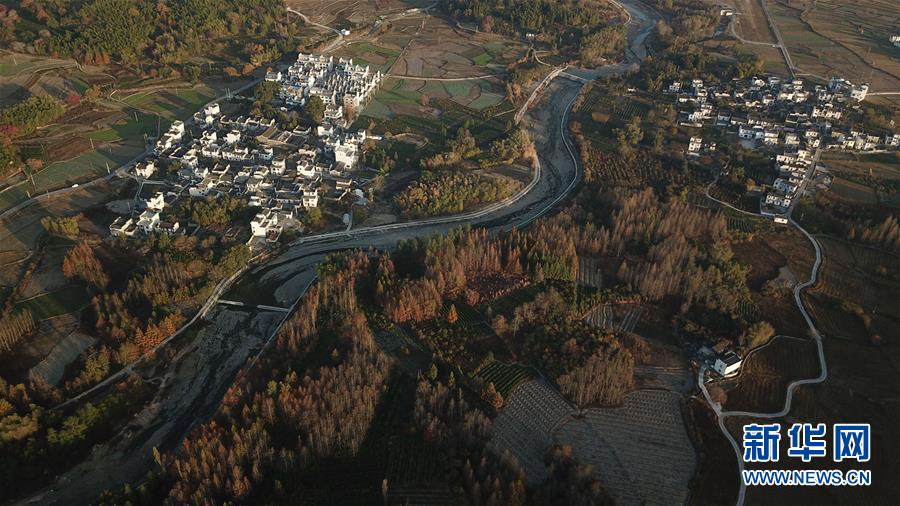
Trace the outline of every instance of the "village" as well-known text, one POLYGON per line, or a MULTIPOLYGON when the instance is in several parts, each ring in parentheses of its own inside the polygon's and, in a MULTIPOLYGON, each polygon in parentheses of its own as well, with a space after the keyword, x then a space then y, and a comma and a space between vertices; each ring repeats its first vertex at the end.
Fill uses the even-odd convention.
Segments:
MULTIPOLYGON (((827 85, 811 86, 804 80, 770 76, 765 79, 760 78, 736 79, 724 86, 708 86, 699 78, 690 83, 672 82, 664 91, 675 96, 679 112, 679 125, 692 128, 714 126, 736 136, 743 148, 769 152, 778 175, 772 184, 761 189, 760 212, 786 224, 786 217, 798 197, 804 193, 810 181, 827 188, 830 181, 827 171, 818 161, 821 150, 842 150, 858 152, 875 152, 900 148, 900 135, 891 133, 876 135, 851 128, 841 122, 846 107, 855 107, 866 98, 869 88, 867 84, 854 84, 841 78, 832 78, 827 85)), ((716 150, 716 145, 700 136, 691 136, 686 155, 693 158, 716 150)))
POLYGON ((175 121, 157 141, 152 155, 134 166, 133 174, 140 184, 129 216, 118 217, 109 227, 112 236, 129 238, 186 233, 190 224, 179 221, 172 209, 179 200, 226 196, 244 199, 249 207, 259 209, 250 224, 249 246, 256 251, 278 242, 285 230, 304 232, 304 223, 320 219, 323 206, 338 214, 349 206, 367 204, 359 178, 361 156, 365 142, 379 140, 363 131, 350 131, 348 127, 354 114, 362 109, 381 83, 382 74, 348 60, 301 53, 287 71, 268 71, 264 81, 277 84, 280 92, 272 102, 283 110, 302 109, 311 100, 320 100, 324 108, 323 121, 317 126, 298 126, 289 131, 280 129, 273 119, 223 113, 223 107, 217 102, 210 103, 187 122, 175 121))
MULTIPOLYGON (((724 132, 744 149, 760 152, 769 157, 776 175, 770 185, 757 184, 753 194, 759 194, 759 214, 771 217, 776 223, 787 224, 790 213, 799 198, 814 188, 828 188, 832 179, 827 168, 818 161, 821 154, 825 150, 872 153, 896 150, 900 145, 900 135, 892 133, 873 134, 849 126, 848 116, 868 96, 868 84, 854 84, 842 78, 833 78, 825 85, 812 85, 800 78, 788 79, 775 76, 731 80, 727 85, 709 85, 699 78, 689 82, 673 81, 662 92, 673 97, 677 108, 679 125, 690 129, 713 128, 724 132)), ((694 365, 704 371, 707 381, 737 376, 744 359, 727 345, 720 343, 717 347, 703 346, 693 354, 694 365)), ((716 153, 716 142, 692 133, 685 154, 690 159, 699 160, 701 156, 716 153)))

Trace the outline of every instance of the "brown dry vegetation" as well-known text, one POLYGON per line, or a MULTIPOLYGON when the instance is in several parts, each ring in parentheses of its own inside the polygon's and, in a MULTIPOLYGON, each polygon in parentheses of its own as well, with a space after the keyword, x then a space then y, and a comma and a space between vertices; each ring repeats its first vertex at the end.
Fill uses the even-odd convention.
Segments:
POLYGON ((805 297, 810 306, 822 333, 831 338, 848 340, 858 343, 867 343, 879 335, 886 345, 894 345, 900 333, 900 309, 896 303, 900 287, 900 257, 874 248, 829 238, 820 238, 824 251, 824 261, 819 281, 805 297))
MULTIPOLYGON (((899 446, 893 433, 900 422, 900 391, 896 380, 900 367, 900 345, 896 339, 900 317, 895 301, 898 288, 896 273, 900 271, 900 260, 897 256, 872 248, 826 237, 818 237, 824 252, 824 261, 819 274, 819 281, 803 298, 821 332, 829 375, 823 384, 799 387, 795 392, 792 410, 785 419, 765 420, 785 424, 800 422, 832 424, 838 422, 862 422, 871 424, 873 456, 869 463, 835 464, 829 459, 806 464, 796 459, 782 459, 777 467, 805 469, 858 468, 873 470, 873 485, 869 487, 805 487, 783 488, 756 487, 748 489, 747 504, 770 504, 774 502, 796 504, 890 504, 900 493, 897 480, 899 446), (870 337, 876 333, 883 337, 876 345, 870 337)), ((728 409, 775 410, 777 405, 767 406, 761 401, 773 395, 754 395, 775 377, 807 367, 807 375, 817 368, 814 349, 772 355, 762 352, 747 359, 737 387, 729 393, 728 409), (747 373, 761 375, 764 381, 743 382, 747 373)), ((737 440, 741 441, 741 425, 757 420, 745 419, 730 419, 727 425, 737 440)), ((787 438, 783 438, 782 453, 786 450, 787 438)), ((783 385, 776 391, 783 392, 783 385)))
POLYGON ((734 451, 720 431, 714 414, 705 402, 692 397, 685 405, 685 420, 688 431, 698 451, 698 463, 696 472, 691 484, 691 496, 688 501, 689 505, 729 504, 733 503, 738 491, 738 474, 734 451))
POLYGON ((313 21, 330 26, 336 21, 345 20, 358 23, 374 20, 379 16, 397 14, 407 9, 428 6, 431 2, 420 0, 367 0, 363 1, 347 0, 337 0, 326 2, 318 0, 286 0, 285 4, 289 7, 305 14, 313 21))
POLYGON ((821 62, 826 66, 843 72, 845 76, 857 80, 871 80, 874 89, 897 92, 900 83, 900 58, 896 49, 889 41, 889 37, 896 34, 896 28, 900 13, 897 3, 890 0, 867 0, 852 2, 837 0, 790 0, 785 2, 807 29, 813 34, 836 44, 834 55, 839 57, 823 58, 821 62), (853 72, 845 65, 852 65, 854 70, 860 64, 870 66, 875 71, 853 72))
POLYGON ((735 26, 736 33, 745 39, 752 41, 771 43, 775 43, 775 38, 772 33, 768 23, 764 12, 759 3, 760 0, 734 0, 734 5, 737 12, 737 23, 735 26))
MULTIPOLYGON (((900 54, 889 40, 900 18, 900 10, 892 0, 866 0, 859 2, 847 2, 839 0, 732 0, 735 11, 734 30, 737 35, 749 41, 771 44, 777 43, 760 2, 765 2, 783 38, 794 63, 802 73, 825 79, 833 75, 870 83, 874 91, 900 91, 900 54)), ((766 69, 773 72, 786 73, 787 69, 781 51, 777 48, 760 44, 743 44, 741 49, 754 53, 766 62, 766 69)), ((887 97, 872 97, 876 100, 887 97)))
POLYGON ((747 281, 753 302, 758 307, 763 319, 774 325, 776 334, 780 334, 801 337, 806 336, 807 328, 805 322, 794 304, 789 287, 783 287, 775 296, 763 293, 765 284, 782 276, 783 270, 787 269, 783 276, 793 277, 795 281, 804 281, 808 275, 808 268, 805 261, 800 260, 809 252, 801 245, 808 245, 800 235, 792 230, 781 230, 762 234, 745 241, 734 243, 732 248, 738 261, 750 268, 747 281), (785 254, 792 255, 795 259, 792 263, 794 267, 789 267, 789 259, 785 254))
MULTIPOLYGON (((825 337, 824 347, 829 370, 829 378, 824 384, 799 387, 795 392, 792 410, 787 417, 780 419, 729 419, 727 425, 737 441, 741 441, 742 424, 779 422, 784 426, 797 422, 824 423, 829 426, 834 423, 859 422, 870 423, 872 427, 872 460, 866 463, 846 462, 836 464, 829 458, 815 460, 807 465, 798 459, 783 457, 778 464, 768 466, 789 469, 868 469, 872 471, 872 487, 749 487, 745 504, 893 504, 900 493, 900 483, 895 478, 899 473, 897 456, 900 451, 895 435, 896 428, 900 422, 897 384, 898 348, 895 344, 879 347, 825 337)), ((784 457, 788 444, 788 438, 783 436, 780 452, 784 457)))
POLYGON ((871 0, 850 3, 831 0, 815 1, 805 1, 769 2, 769 8, 796 65, 804 71, 825 78, 834 75, 871 83, 873 91, 900 91, 900 61, 888 39, 900 13, 891 1, 871 0))
POLYGON ((746 357, 735 387, 727 391, 726 409, 732 411, 736 410, 762 412, 776 412, 784 405, 787 384, 794 380, 813 378, 820 374, 815 344, 813 340, 778 337, 766 346, 746 357))

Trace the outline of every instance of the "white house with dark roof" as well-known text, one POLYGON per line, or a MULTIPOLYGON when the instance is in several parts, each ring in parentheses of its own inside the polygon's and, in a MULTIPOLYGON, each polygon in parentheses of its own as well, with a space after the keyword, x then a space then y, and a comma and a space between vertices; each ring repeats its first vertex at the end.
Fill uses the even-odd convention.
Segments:
POLYGON ((717 357, 713 365, 715 371, 724 377, 730 377, 739 373, 742 362, 742 359, 735 353, 731 351, 727 351, 717 357))

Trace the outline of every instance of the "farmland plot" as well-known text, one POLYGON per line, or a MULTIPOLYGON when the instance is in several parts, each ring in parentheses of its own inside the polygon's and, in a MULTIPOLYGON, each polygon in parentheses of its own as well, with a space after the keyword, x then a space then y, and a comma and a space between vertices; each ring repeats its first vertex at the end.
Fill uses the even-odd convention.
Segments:
POLYGON ((544 480, 548 473, 544 463, 544 454, 547 448, 553 444, 552 434, 555 427, 566 419, 574 415, 575 411, 559 393, 544 381, 534 380, 519 386, 506 402, 505 406, 493 423, 492 438, 489 444, 491 448, 500 454, 508 453, 517 459, 525 472, 527 481, 531 484, 537 484, 544 480))
POLYGON ((639 304, 603 304, 594 309, 586 316, 585 321, 591 325, 606 330, 624 333, 627 332, 633 332, 639 322, 644 310, 639 304))
POLYGON ((635 368, 635 378, 638 385, 642 388, 658 388, 674 392, 685 393, 689 393, 694 386, 694 377, 690 370, 683 366, 666 366, 644 365, 637 365, 635 368))
POLYGON ((726 406, 728 410, 769 411, 776 411, 783 405, 788 383, 796 380, 816 377, 819 373, 819 367, 815 344, 812 340, 780 337, 745 358, 738 380, 737 386, 727 392, 726 406))
POLYGON ((679 394, 660 390, 641 390, 629 395, 622 407, 613 409, 587 408, 580 417, 557 391, 543 381, 535 380, 516 388, 493 425, 491 448, 499 453, 508 453, 517 458, 524 470, 529 484, 540 483, 548 474, 543 462, 544 452, 553 444, 569 445, 581 461, 592 466, 595 473, 619 504, 682 504, 687 500, 688 486, 696 465, 696 456, 682 420, 679 394))
POLYGON ((75 361, 79 355, 95 343, 96 338, 77 332, 73 332, 53 347, 50 353, 29 371, 29 378, 37 378, 51 385, 57 385, 63 376, 67 365, 75 361))
POLYGON ((863 2, 849 2, 837 0, 807 0, 796 3, 769 2, 769 8, 789 49, 795 64, 806 72, 823 76, 839 75, 844 76, 864 76, 863 80, 870 83, 875 91, 894 91, 900 84, 900 68, 897 64, 896 49, 889 43, 889 36, 896 34, 896 3, 888 0, 867 0, 863 2))
POLYGON ((514 389, 521 384, 534 379, 537 375, 533 368, 516 364, 512 365, 507 365, 498 361, 493 361, 478 371, 477 376, 486 383, 493 383, 497 391, 503 398, 507 398, 514 389))
POLYGON ((582 285, 597 288, 602 288, 603 284, 603 279, 601 265, 599 259, 579 256, 578 260, 579 262, 577 277, 576 281, 582 285))
POLYGON ((585 463, 591 465, 601 481, 618 504, 684 504, 688 498, 689 484, 696 466, 696 456, 682 419, 679 394, 657 390, 641 390, 630 394, 621 408, 609 409, 594 408, 585 410, 583 418, 571 418, 554 430, 554 438, 558 443, 572 446, 575 456, 585 463))
POLYGON ((413 39, 392 70, 396 74, 423 77, 449 78, 468 77, 479 75, 495 75, 504 73, 506 65, 521 58, 526 53, 526 47, 519 42, 506 40, 501 36, 483 33, 475 34, 458 30, 447 21, 437 18, 429 18, 423 26, 419 19, 411 18, 394 22, 390 33, 395 34, 412 35, 413 39))
POLYGON ((893 336, 898 332, 898 315, 897 304, 888 301, 895 301, 898 288, 897 279, 885 274, 893 272, 900 266, 900 257, 877 249, 820 236, 825 260, 816 285, 804 295, 820 324, 820 331, 828 337, 866 342, 874 335, 893 336))
POLYGON ((400 327, 396 327, 390 330, 378 333, 375 338, 377 345, 382 351, 396 360, 397 365, 410 373, 414 375, 426 370, 431 363, 432 358, 431 353, 424 349, 414 340, 409 338, 405 331, 400 327))

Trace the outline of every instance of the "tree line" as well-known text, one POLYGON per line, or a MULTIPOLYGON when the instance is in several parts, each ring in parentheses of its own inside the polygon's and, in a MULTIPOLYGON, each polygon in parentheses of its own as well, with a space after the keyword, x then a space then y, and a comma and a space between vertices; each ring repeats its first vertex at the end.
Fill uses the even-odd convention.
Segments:
POLYGON ((35 325, 31 312, 26 310, 11 314, 4 315, 0 320, 0 352, 7 352, 13 349, 23 337, 34 331, 35 325))
POLYGON ((424 171, 420 181, 414 183, 395 196, 394 201, 404 217, 413 218, 459 213, 476 205, 499 201, 513 194, 515 184, 508 180, 467 172, 445 171, 436 172, 424 171))
POLYGON ((0 109, 0 134, 12 138, 27 135, 33 132, 38 128, 57 120, 65 111, 65 105, 54 98, 42 95, 33 95, 24 100, 0 109))
POLYGON ((890 215, 879 224, 871 226, 859 225, 852 225, 849 229, 847 236, 849 240, 879 247, 895 253, 900 253, 900 223, 895 215, 890 215))
POLYGON ((75 3, 52 0, 17 0, 6 11, 6 31, 0 31, 0 40, 17 50, 26 50, 59 57, 71 57, 86 63, 102 64, 115 63, 138 66, 148 63, 160 65, 183 62, 209 52, 211 41, 244 37, 266 42, 244 49, 252 68, 272 59, 295 43, 296 24, 290 21, 283 2, 279 0, 158 0, 151 2, 132 0, 91 0, 75 3))
POLYGON ((482 31, 502 33, 512 35, 537 34, 554 44, 565 45, 582 36, 598 31, 620 15, 618 11, 608 3, 599 1, 577 2, 569 0, 558 2, 546 0, 443 0, 442 5, 443 9, 456 19, 475 22, 482 31))

